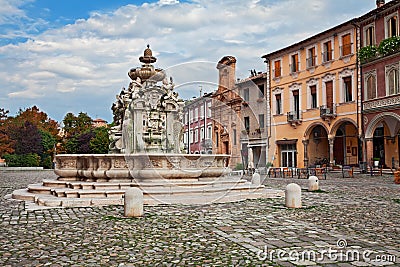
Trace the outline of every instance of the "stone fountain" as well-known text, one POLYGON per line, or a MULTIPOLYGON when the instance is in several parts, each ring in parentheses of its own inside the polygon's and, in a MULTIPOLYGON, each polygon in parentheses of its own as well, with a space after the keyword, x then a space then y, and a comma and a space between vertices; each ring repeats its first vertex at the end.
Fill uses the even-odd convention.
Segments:
POLYGON ((57 155, 55 172, 58 176, 57 180, 45 180, 40 184, 29 185, 27 189, 14 190, 13 198, 24 200, 34 206, 68 207, 102 205, 122 205, 126 188, 137 187, 143 191, 145 204, 201 204, 236 201, 252 198, 283 196, 283 192, 266 189, 263 185, 251 183, 239 176, 229 176, 230 170, 225 166, 229 155, 183 154, 183 135, 182 114, 184 103, 175 91, 173 79, 166 77, 165 71, 156 68, 152 65, 157 60, 148 46, 140 60, 142 67, 132 69, 127 73, 131 79, 128 89, 123 87, 112 106, 113 116, 113 126, 110 130, 111 141, 109 154, 65 154, 57 155))

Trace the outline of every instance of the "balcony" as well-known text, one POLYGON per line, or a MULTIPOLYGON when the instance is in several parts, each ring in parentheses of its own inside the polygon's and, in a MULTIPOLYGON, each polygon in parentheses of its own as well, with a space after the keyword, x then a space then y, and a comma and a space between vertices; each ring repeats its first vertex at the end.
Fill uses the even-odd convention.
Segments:
POLYGON ((333 109, 329 108, 325 105, 321 106, 320 107, 320 117, 324 120, 328 122, 329 125, 331 121, 332 120, 336 117, 336 107, 337 106, 333 105, 333 109))
POLYGON ((307 69, 316 67, 316 56, 312 56, 306 59, 307 65, 307 69))
POLYGON ((333 50, 328 50, 330 51, 324 51, 322 54, 323 63, 327 63, 333 60, 333 50))
POLYGON ((287 121, 292 127, 296 128, 296 126, 301 124, 302 122, 302 115, 301 111, 291 111, 287 113, 287 121))

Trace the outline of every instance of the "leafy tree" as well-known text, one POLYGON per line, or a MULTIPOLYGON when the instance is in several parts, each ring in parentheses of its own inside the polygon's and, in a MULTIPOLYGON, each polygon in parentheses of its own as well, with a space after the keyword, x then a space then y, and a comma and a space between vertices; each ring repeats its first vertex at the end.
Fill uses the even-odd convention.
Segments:
POLYGON ((0 108, 0 157, 3 157, 3 155, 8 154, 12 154, 14 151, 14 146, 15 142, 10 138, 8 132, 7 134, 7 130, 6 123, 8 119, 8 115, 9 111, 4 109, 5 108, 0 108))
POLYGON ((93 131, 88 131, 78 136, 77 139, 78 146, 77 147, 77 153, 79 153, 86 154, 91 153, 90 146, 90 142, 91 140, 95 135, 93 131))
POLYGON ((67 138, 63 141, 65 142, 64 147, 65 153, 72 154, 76 154, 78 150, 78 143, 77 136, 73 136, 68 138, 67 138))
POLYGON ((24 125, 18 128, 16 132, 13 133, 13 138, 16 142, 15 149, 15 153, 20 155, 29 154, 33 154, 42 155, 43 153, 42 137, 37 126, 28 121, 26 121, 24 125))
POLYGON ((30 122, 34 125, 36 125, 38 129, 46 131, 50 133, 54 136, 57 136, 58 132, 59 132, 58 127, 59 129, 58 123, 54 120, 50 119, 47 114, 39 110, 39 108, 35 106, 31 107, 33 108, 28 108, 25 110, 20 110, 18 114, 14 119, 14 124, 21 126, 25 124, 26 121, 30 122))
POLYGON ((92 118, 85 113, 84 112, 80 112, 77 117, 72 113, 67 113, 64 118, 63 121, 64 126, 64 130, 68 138, 75 135, 79 135, 91 129, 92 129, 92 118))
POLYGON ((97 154, 104 154, 108 153, 109 146, 110 142, 109 136, 108 129, 107 127, 99 127, 94 129, 94 132, 95 136, 90 140, 90 149, 92 153, 97 154))
POLYGON ((39 130, 42 140, 42 144, 43 150, 45 153, 50 154, 53 152, 54 148, 54 147, 57 143, 57 140, 51 133, 44 130, 39 130))

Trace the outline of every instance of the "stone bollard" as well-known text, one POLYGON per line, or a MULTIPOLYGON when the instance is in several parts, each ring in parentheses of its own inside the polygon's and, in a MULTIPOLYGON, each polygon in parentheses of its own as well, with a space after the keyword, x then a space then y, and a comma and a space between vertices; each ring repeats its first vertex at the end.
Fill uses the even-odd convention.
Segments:
POLYGON ((261 179, 260 174, 256 173, 255 172, 252 176, 252 183, 253 185, 257 185, 257 186, 261 185, 261 179))
POLYGON ((314 176, 310 176, 308 180, 308 190, 311 191, 315 191, 319 190, 319 181, 318 177, 314 176))
POLYGON ((139 217, 143 215, 143 192, 139 189, 134 187, 130 187, 132 188, 127 189, 124 196, 124 216, 127 217, 139 217))
POLYGON ((286 207, 291 208, 300 208, 302 207, 301 198, 301 187, 298 185, 294 183, 293 183, 286 185, 285 196, 285 201, 286 207))

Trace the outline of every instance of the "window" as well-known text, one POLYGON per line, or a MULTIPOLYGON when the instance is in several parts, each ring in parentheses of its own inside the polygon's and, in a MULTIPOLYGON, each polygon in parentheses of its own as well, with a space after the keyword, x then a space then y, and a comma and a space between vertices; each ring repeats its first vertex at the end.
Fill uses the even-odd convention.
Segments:
POLYGON ((193 130, 190 130, 189 139, 190 143, 193 143, 194 140, 193 135, 193 130))
POLYGON ((186 124, 188 123, 188 112, 185 112, 184 115, 183 119, 183 123, 186 124))
POLYGON ((346 34, 341 37, 342 39, 341 56, 346 56, 351 54, 352 53, 351 49, 352 50, 351 36, 350 34, 346 34))
POLYGON ((262 85, 258 85, 259 93, 259 98, 264 98, 265 90, 264 84, 260 84, 262 85))
POLYGON ((309 49, 308 50, 307 67, 310 68, 316 66, 316 51, 315 47, 313 47, 309 49))
POLYGON ((375 31, 374 26, 372 26, 368 27, 365 31, 365 46, 370 46, 375 45, 375 31))
POLYGON ((187 130, 184 134, 183 138, 184 140, 183 139, 184 144, 187 144, 188 142, 188 133, 187 130))
POLYGON ((311 107, 312 109, 317 108, 317 94, 316 85, 312 85, 311 87, 310 85, 311 102, 311 107))
POLYGON ((398 34, 398 29, 397 24, 398 24, 397 20, 397 16, 393 16, 387 20, 387 26, 386 24, 387 30, 387 37, 391 37, 399 35, 398 34))
POLYGON ((299 70, 299 55, 296 53, 291 56, 291 70, 292 74, 294 72, 298 72, 299 70))
POLYGON ((274 60, 274 77, 276 78, 281 77, 281 62, 280 60, 276 60, 275 62, 274 60))
POLYGON ((250 119, 247 115, 245 118, 244 116, 244 122, 245 130, 247 130, 247 132, 250 128, 250 119))
POLYGON ((393 69, 388 72, 388 95, 391 95, 399 93, 398 75, 398 71, 397 69, 393 69))
POLYGON ((296 144, 289 144, 287 145, 280 145, 281 155, 281 162, 280 166, 285 167, 297 167, 297 153, 296 144))
POLYGON ((200 109, 200 118, 203 119, 204 117, 204 106, 205 105, 201 104, 200 109))
POLYGON ((249 89, 247 88, 246 87, 243 91, 243 97, 244 101, 248 102, 249 100, 249 89))
POLYGON ((323 44, 323 61, 326 62, 331 61, 333 58, 333 54, 332 45, 331 41, 328 41, 323 44))
POLYGON ((293 110, 297 120, 298 119, 300 118, 300 103, 299 94, 299 90, 294 90, 292 91, 293 95, 293 110))
POLYGON ((205 132, 203 126, 200 130, 201 138, 201 140, 204 140, 205 138, 205 132))
POLYGON ((195 108, 194 111, 194 121, 198 121, 198 114, 199 116, 198 111, 199 111, 198 108, 195 108))
POLYGON ((233 144, 236 145, 237 145, 237 133, 236 129, 233 129, 233 144))
POLYGON ((211 139, 212 128, 213 127, 209 126, 207 128, 207 139, 211 139))
POLYGON ((351 102, 353 100, 352 97, 352 81, 351 77, 345 77, 343 78, 344 92, 344 102, 351 102))
POLYGON ((277 94, 275 95, 276 103, 276 114, 282 114, 282 105, 281 94, 277 94))
POLYGON ((259 114, 259 128, 261 129, 265 127, 264 122, 264 114, 259 114))
POLYGON ((366 86, 366 99, 372 99, 376 98, 376 79, 375 75, 371 75, 367 77, 365 82, 366 86))
POLYGON ((199 133, 197 127, 195 130, 195 142, 196 144, 199 140, 199 133))
POLYGON ((207 118, 210 118, 211 116, 211 104, 213 103, 209 102, 207 104, 207 118))

